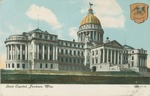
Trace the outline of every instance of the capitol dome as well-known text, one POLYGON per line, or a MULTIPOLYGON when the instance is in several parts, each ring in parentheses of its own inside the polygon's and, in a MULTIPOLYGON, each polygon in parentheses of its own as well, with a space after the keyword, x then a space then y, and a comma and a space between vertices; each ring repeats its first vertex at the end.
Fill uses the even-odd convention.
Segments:
POLYGON ((80 26, 87 24, 92 24, 101 25, 100 22, 100 20, 93 14, 93 10, 90 8, 88 11, 88 15, 85 17, 83 19, 80 24, 80 26))

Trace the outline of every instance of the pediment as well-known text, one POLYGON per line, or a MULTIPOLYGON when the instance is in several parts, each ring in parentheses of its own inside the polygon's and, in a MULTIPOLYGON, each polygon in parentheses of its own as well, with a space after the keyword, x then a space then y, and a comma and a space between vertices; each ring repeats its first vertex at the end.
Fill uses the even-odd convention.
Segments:
POLYGON ((123 48, 123 46, 115 40, 112 41, 108 43, 105 43, 105 46, 117 48, 123 48))

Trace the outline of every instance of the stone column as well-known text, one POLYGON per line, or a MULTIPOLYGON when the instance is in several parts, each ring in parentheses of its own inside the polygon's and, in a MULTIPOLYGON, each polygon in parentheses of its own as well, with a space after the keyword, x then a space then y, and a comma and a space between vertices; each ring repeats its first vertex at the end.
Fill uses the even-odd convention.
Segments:
POLYGON ((109 63, 109 50, 107 48, 107 59, 106 63, 109 63))
POLYGON ((53 49, 53 60, 55 60, 55 55, 56 55, 55 51, 56 49, 54 44, 53 49))
POLYGON ((11 60, 13 60, 13 43, 11 46, 11 60))
POLYGON ((56 60, 58 60, 58 49, 56 45, 56 60))
POLYGON ((105 49, 103 49, 103 63, 105 63, 105 49))
POLYGON ((50 45, 48 45, 48 60, 50 60, 50 45))
POLYGON ((20 43, 20 60, 22 60, 22 45, 20 43))
POLYGON ((144 64, 145 62, 145 68, 147 65, 147 60, 145 56, 144 60, 145 60, 144 64))
POLYGON ((123 63, 123 52, 121 50, 121 66, 123 63))
POLYGON ((39 44, 37 44, 37 59, 39 59, 39 44))
POLYGON ((85 31, 83 34, 83 43, 85 40, 85 31))
POLYGON ((114 64, 116 64, 116 50, 114 50, 114 64))
POLYGON ((97 32, 95 30, 95 39, 97 42, 98 37, 97 39, 97 32))
POLYGON ((99 41, 99 32, 97 30, 97 41, 99 41))
POLYGON ((99 42, 101 39, 101 37, 99 32, 99 42))
POLYGON ((98 56, 98 62, 100 65, 101 62, 101 58, 100 60, 101 56, 101 50, 98 50, 99 55, 98 56))
POLYGON ((116 58, 118 58, 117 63, 118 61, 118 65, 120 65, 120 61, 119 63, 120 59, 119 60, 120 56, 120 51, 116 52, 118 53, 118 57, 116 58))
POLYGON ((27 58, 28 56, 28 52, 27 54, 28 50, 28 46, 26 44, 25 47, 25 60, 29 59, 27 58))
POLYGON ((113 62, 113 56, 112 52, 113 54, 113 50, 109 51, 111 52, 111 57, 110 57, 111 59, 110 63, 113 64, 112 60, 113 62))
MULTIPOLYGON (((35 58, 35 52, 36 46, 34 42, 33 46, 33 50, 32 48, 33 52, 33 61, 35 58)), ((34 67, 34 64, 33 65, 34 67)))
POLYGON ((9 60, 9 45, 6 45, 7 51, 6 49, 7 53, 7 60, 9 60))
POLYGON ((44 52, 45 49, 44 48, 44 43, 43 45, 43 55, 42 53, 43 57, 43 61, 44 59, 45 50, 44 52))
POLYGON ((92 31, 93 35, 93 36, 92 40, 95 41, 95 37, 94 39, 95 34, 94 33, 96 32, 92 31))
POLYGON ((89 30, 89 37, 91 41, 91 32, 89 30))
POLYGON ((79 33, 79 42, 81 42, 81 33, 79 33))

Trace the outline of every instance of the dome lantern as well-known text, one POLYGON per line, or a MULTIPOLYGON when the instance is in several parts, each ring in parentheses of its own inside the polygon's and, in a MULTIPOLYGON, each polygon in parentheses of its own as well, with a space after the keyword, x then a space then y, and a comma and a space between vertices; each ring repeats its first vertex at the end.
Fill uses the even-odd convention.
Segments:
POLYGON ((87 24, 93 24, 101 26, 99 19, 94 15, 92 7, 93 4, 89 3, 90 7, 88 10, 88 15, 85 17, 83 19, 80 24, 80 26, 87 24))

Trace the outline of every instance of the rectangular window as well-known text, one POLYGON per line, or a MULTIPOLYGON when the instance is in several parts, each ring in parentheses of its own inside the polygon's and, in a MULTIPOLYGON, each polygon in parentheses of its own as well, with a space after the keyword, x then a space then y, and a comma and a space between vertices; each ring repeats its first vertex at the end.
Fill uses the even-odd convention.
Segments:
POLYGON ((78 51, 78 56, 80 56, 80 51, 78 51))
POLYGON ((74 63, 76 63, 76 59, 74 57, 74 63))
POLYGON ((83 57, 83 53, 82 51, 82 55, 83 57))
POLYGON ((39 59, 42 59, 42 56, 40 52, 39 55, 39 59))
POLYGON ((72 59, 70 57, 70 63, 72 63, 72 59))
POLYGON ((48 59, 47 54, 44 54, 44 60, 47 60, 48 59))
POLYGON ((68 50, 66 48, 65 52, 67 56, 68 53, 68 50))
POLYGON ((22 64, 22 68, 25 69, 25 64, 22 64))
POLYGON ((61 62, 63 62, 63 57, 61 57, 61 62))
POLYGON ((72 55, 72 50, 70 50, 70 55, 72 55))
POLYGON ((80 63, 80 59, 78 59, 78 63, 80 63))
POLYGON ((8 68, 10 68, 10 64, 8 64, 8 68))
POLYGON ((132 60, 134 60, 134 56, 132 56, 132 60))
POLYGON ((132 62, 132 68, 134 66, 134 62, 132 62))
POLYGON ((14 68, 14 63, 12 63, 12 68, 14 68))
POLYGON ((96 57, 96 63, 98 63, 98 59, 96 57))
POLYGON ((48 64, 45 64, 45 68, 48 68, 48 64))
POLYGON ((68 62, 68 58, 66 58, 66 62, 68 62))
POLYGON ((61 49, 61 54, 63 54, 63 49, 61 49))
POLYGON ((51 64, 51 70, 53 68, 53 64, 51 64))
POLYGON ((74 55, 76 55, 76 51, 74 51, 74 55))
POLYGON ((42 38, 42 35, 40 33, 39 38, 42 38))
POLYGON ((50 45, 50 50, 52 50, 52 45, 50 45))
POLYGON ((47 50, 47 46, 43 46, 46 48, 43 49, 47 50))
POLYGON ((53 58, 52 54, 51 56, 50 54, 50 60, 54 59, 53 58))
POLYGON ((42 68, 42 64, 40 64, 40 68, 42 68))
POLYGON ((94 65, 94 58, 92 58, 92 62, 94 65))
POLYGON ((39 45, 39 49, 42 49, 42 45, 39 45))
POLYGON ((17 64, 17 68, 20 68, 20 64, 17 64))

